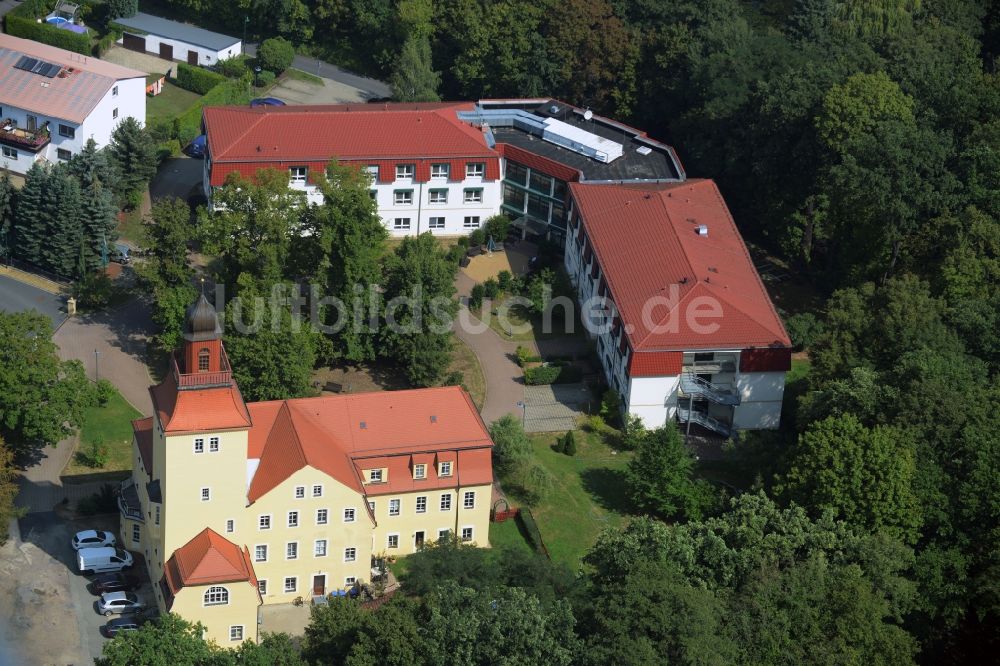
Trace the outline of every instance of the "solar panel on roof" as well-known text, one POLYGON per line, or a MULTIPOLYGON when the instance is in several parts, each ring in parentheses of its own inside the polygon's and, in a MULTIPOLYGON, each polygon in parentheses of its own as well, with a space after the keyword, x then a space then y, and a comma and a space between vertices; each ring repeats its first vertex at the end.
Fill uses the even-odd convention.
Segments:
POLYGON ((37 62, 37 59, 26 56, 22 56, 15 65, 15 68, 21 69, 30 72, 37 62))
POLYGON ((22 56, 14 65, 15 68, 44 76, 48 78, 54 78, 61 70, 61 66, 43 61, 27 56, 22 56))

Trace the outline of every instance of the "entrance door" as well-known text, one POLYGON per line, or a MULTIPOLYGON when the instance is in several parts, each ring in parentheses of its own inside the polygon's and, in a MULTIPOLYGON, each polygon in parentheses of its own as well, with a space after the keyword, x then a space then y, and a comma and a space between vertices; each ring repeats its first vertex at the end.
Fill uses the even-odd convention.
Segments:
POLYGON ((172 45, 161 42, 159 51, 160 57, 167 60, 173 60, 173 49, 172 45))
POLYGON ((425 536, 423 531, 417 531, 415 534, 415 547, 418 549, 423 546, 424 542, 425 536))
POLYGON ((313 596, 321 596, 325 595, 325 583, 326 575, 315 575, 313 578, 313 596))
POLYGON ((198 65, 198 53, 190 49, 187 54, 187 63, 191 65, 198 65))

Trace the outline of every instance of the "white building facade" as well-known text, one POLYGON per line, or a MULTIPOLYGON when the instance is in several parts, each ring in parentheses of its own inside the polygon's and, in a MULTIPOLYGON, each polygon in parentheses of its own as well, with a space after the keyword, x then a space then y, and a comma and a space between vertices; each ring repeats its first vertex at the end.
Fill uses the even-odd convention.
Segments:
POLYGON ((219 61, 242 55, 242 41, 237 38, 213 32, 188 24, 169 20, 139 12, 133 16, 116 19, 115 23, 123 28, 123 34, 117 43, 128 49, 152 54, 166 60, 174 60, 200 66, 215 66, 219 61))
POLYGON ((69 160, 92 138, 100 148, 107 145, 116 126, 129 116, 144 125, 146 112, 145 73, 112 64, 39 43, 0 34, 0 167, 17 174, 25 174, 37 160, 50 163, 69 160))

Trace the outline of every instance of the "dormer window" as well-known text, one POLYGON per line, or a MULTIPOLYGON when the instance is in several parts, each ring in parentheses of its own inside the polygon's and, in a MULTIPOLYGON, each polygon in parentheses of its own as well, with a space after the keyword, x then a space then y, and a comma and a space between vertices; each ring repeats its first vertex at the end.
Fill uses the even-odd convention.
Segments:
POLYGON ((210 351, 206 348, 202 348, 198 354, 198 368, 199 372, 208 372, 210 365, 210 351))
POLYGON ((431 165, 431 179, 445 179, 449 177, 450 169, 450 165, 446 163, 435 163, 431 165))
POLYGON ((439 476, 446 477, 451 476, 452 472, 452 463, 449 461, 439 462, 439 476))
POLYGON ((414 464, 414 479, 422 479, 426 478, 426 464, 414 464))
POLYGON ((369 483, 379 483, 383 481, 383 469, 373 469, 369 471, 369 483))

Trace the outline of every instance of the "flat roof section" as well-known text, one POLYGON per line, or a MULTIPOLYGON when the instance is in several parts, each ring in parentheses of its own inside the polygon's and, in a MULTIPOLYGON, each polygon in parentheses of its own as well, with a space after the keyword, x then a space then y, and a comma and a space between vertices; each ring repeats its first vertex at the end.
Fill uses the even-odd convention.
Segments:
MULTIPOLYGON (((490 128, 495 141, 512 145, 565 165, 580 172, 582 181, 652 181, 656 182, 685 180, 685 175, 679 160, 671 147, 648 137, 644 133, 603 117, 591 114, 589 120, 585 116, 588 112, 556 100, 482 100, 476 106, 487 112, 501 110, 519 110, 528 112, 542 121, 552 118, 568 125, 575 130, 588 133, 623 146, 622 156, 606 163, 546 140, 520 123, 497 126, 491 123, 490 128)), ((471 119, 472 114, 463 115, 463 119, 471 119)))

